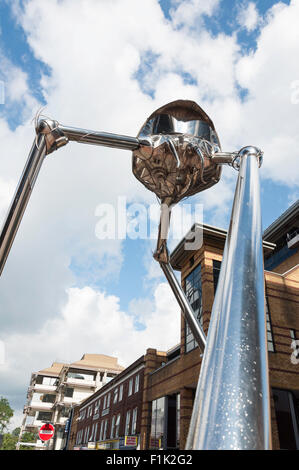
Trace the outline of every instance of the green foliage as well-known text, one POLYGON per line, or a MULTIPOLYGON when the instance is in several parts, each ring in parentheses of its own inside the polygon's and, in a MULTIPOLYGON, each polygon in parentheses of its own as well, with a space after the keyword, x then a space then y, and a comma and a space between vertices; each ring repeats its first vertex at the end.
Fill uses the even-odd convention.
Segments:
MULTIPOLYGON (((37 439, 37 433, 28 432, 24 432, 22 435, 21 442, 27 442, 25 443, 33 442, 35 443, 37 439)), ((20 450, 35 450, 35 447, 33 446, 24 446, 20 445, 20 450)))
MULTIPOLYGON (((10 433, 2 433, 8 426, 11 418, 14 412, 11 408, 7 399, 1 396, 0 401, 0 434, 3 434, 3 439, 2 443, 1 450, 16 450, 16 446, 19 439, 20 430, 21 428, 19 427, 15 429, 10 433)), ((35 442, 37 438, 37 433, 28 432, 24 432, 22 435, 21 441, 25 443, 35 442)), ((20 450, 33 450, 36 448, 33 446, 24 446, 20 445, 20 450)))
MULTIPOLYGON (((16 428, 10 433, 5 433, 3 437, 3 441, 2 446, 0 450, 16 450, 16 445, 19 439, 20 428, 16 428)), ((22 435, 21 441, 25 443, 34 442, 36 441, 37 437, 37 433, 28 432, 24 432, 22 435)), ((35 450, 35 446, 24 446, 20 445, 19 449, 22 450, 35 450)))
POLYGON ((21 428, 19 427, 15 429, 10 433, 14 436, 20 437, 19 436, 21 428))
POLYGON ((1 396, 0 401, 0 433, 2 434, 5 429, 7 429, 7 427, 11 418, 12 417, 14 412, 11 408, 7 399, 1 396))
POLYGON ((5 433, 3 437, 3 441, 2 445, 1 450, 16 450, 16 445, 18 441, 18 437, 13 435, 9 433, 5 433))

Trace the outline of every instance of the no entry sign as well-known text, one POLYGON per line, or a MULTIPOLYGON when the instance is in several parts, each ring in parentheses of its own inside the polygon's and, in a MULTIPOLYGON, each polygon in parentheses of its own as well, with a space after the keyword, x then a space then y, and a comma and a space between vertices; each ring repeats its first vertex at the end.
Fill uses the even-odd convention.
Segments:
POLYGON ((47 423, 43 425, 42 425, 39 431, 39 437, 42 441, 46 441, 52 438, 54 434, 54 427, 52 424, 48 423, 47 423))

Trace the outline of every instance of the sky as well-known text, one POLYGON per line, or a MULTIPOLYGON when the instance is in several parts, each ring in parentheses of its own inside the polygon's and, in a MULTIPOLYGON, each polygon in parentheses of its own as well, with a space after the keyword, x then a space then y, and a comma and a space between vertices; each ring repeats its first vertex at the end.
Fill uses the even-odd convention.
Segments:
MULTIPOLYGON (((147 117, 157 108, 176 99, 195 100, 213 120, 224 151, 238 150, 246 145, 255 145, 264 151, 264 160, 260 171, 262 215, 264 229, 298 199, 299 97, 299 28, 299 1, 159 0, 0 0, 0 221, 2 225, 35 135, 34 119, 38 111, 69 126, 136 136, 147 117)), ((115 356, 126 367, 150 347, 165 351, 179 342, 180 324, 179 308, 152 255, 157 227, 157 200, 132 176, 130 151, 71 143, 46 157, 0 281, 0 341, 5 354, 0 364, 0 396, 6 396, 15 412, 11 425, 12 429, 20 425, 31 373, 49 366, 55 361, 70 362, 77 360, 85 353, 99 353, 115 356), (102 239, 99 235, 104 209, 109 206, 117 228, 120 205, 127 208, 131 229, 124 237, 116 236, 102 239), (150 225, 153 236, 142 237, 136 218, 150 225)), ((189 199, 192 215, 198 204, 203 210, 203 222, 228 229, 237 172, 231 168, 225 168, 220 182, 212 188, 189 199)), ((185 233, 171 231, 170 248, 174 247, 185 233)), ((193 221, 186 216, 184 228, 186 232, 193 221)))

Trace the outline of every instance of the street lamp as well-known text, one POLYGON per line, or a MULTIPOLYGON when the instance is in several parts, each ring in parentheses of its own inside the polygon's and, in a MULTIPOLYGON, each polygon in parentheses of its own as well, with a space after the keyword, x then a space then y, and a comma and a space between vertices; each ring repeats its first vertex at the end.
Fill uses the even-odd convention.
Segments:
POLYGON ((187 100, 177 100, 158 109, 147 119, 136 138, 127 136, 62 126, 56 121, 48 119, 38 119, 36 127, 36 136, 0 235, 0 270, 1 274, 43 161, 45 156, 72 141, 133 151, 132 170, 137 179, 148 189, 154 192, 161 202, 161 212, 157 245, 154 257, 159 263, 199 346, 204 352, 186 447, 188 449, 270 449, 271 441, 266 325, 264 303, 264 280, 259 182, 258 170, 262 162, 262 152, 254 146, 245 147, 236 152, 222 152, 214 124, 208 116, 195 102, 187 100), (167 244, 169 222, 172 207, 181 200, 211 187, 220 180, 222 168, 224 164, 239 170, 230 224, 225 246, 218 285, 213 306, 207 339, 196 319, 192 308, 173 272, 169 259, 167 244))

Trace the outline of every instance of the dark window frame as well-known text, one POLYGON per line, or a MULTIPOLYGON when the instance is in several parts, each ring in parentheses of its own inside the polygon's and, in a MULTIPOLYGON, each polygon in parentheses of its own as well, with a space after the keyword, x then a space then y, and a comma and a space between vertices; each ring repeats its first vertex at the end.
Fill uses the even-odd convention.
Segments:
MULTIPOLYGON (((202 294, 202 274, 201 263, 200 263, 194 267, 194 268, 188 275, 184 280, 184 290, 187 298, 192 308, 196 315, 196 318, 202 328, 203 326, 203 317, 202 294), (193 300, 198 292, 198 298, 192 301, 193 300), (198 282, 198 286, 194 287, 197 282, 198 282), (199 304, 199 308, 193 308, 198 306, 199 304), (190 285, 187 284, 190 283, 190 285)), ((187 321, 185 321, 185 354, 195 349, 198 345, 192 333, 187 321)))
POLYGON ((268 353, 270 352, 275 353, 276 351, 275 343, 274 341, 274 337, 271 319, 271 315, 270 311, 268 297, 266 293, 265 298, 265 304, 266 322, 267 342, 267 347, 268 353), (271 346, 272 344, 273 349, 272 351, 271 346), (270 336, 270 340, 268 336, 268 334, 270 336))

